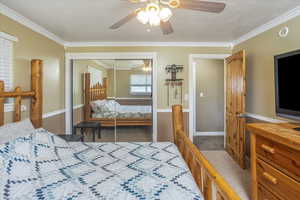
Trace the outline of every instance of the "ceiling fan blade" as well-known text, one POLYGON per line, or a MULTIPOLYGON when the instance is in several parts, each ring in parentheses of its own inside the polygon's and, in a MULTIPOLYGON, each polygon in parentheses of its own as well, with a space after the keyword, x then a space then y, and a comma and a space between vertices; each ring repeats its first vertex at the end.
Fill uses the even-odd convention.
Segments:
POLYGON ((224 3, 212 2, 196 0, 181 0, 179 8, 186 9, 194 10, 199 11, 209 12, 218 13, 222 12, 225 8, 226 4, 224 3))
POLYGON ((164 35, 167 35, 173 33, 174 31, 170 22, 169 21, 165 22, 161 21, 160 26, 162 31, 164 35))
POLYGON ((131 20, 137 16, 137 12, 135 11, 134 11, 128 15, 117 22, 111 26, 110 25, 110 29, 117 29, 123 25, 127 23, 131 20))

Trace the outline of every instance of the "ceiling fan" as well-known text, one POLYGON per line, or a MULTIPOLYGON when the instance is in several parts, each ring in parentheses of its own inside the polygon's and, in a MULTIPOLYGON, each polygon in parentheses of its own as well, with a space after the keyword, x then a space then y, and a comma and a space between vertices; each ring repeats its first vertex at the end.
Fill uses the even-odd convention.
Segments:
POLYGON ((171 24, 169 20, 173 16, 172 9, 186 9, 205 12, 218 13, 222 12, 226 6, 225 3, 213 2, 204 1, 200 0, 122 0, 127 1, 133 3, 139 4, 143 4, 142 7, 135 10, 128 15, 117 22, 110 27, 110 29, 117 29, 136 17, 142 24, 148 24, 151 26, 160 26, 164 35, 172 34, 174 31, 171 24))

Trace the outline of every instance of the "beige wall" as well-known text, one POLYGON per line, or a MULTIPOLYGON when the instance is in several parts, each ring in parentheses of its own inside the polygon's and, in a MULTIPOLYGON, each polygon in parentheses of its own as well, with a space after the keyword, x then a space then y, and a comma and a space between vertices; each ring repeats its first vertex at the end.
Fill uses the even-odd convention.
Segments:
POLYGON ((88 66, 93 67, 97 69, 102 71, 103 78, 108 77, 108 73, 106 69, 92 60, 74 60, 73 67, 73 106, 84 104, 83 88, 84 86, 84 78, 83 80, 84 75, 82 75, 86 72, 88 72, 88 66))
MULTIPOLYGON (((66 48, 66 52, 72 53, 89 52, 157 52, 158 58, 158 67, 157 71, 158 77, 157 76, 158 92, 158 109, 164 109, 168 108, 167 101, 167 88, 165 85, 165 79, 170 78, 170 74, 166 74, 164 69, 166 65, 171 64, 184 64, 184 69, 183 73, 179 74, 179 79, 180 77, 184 78, 184 84, 183 88, 184 90, 184 94, 188 94, 188 68, 189 54, 222 54, 231 53, 231 48, 201 47, 76 47, 71 48, 66 48)), ((188 99, 184 103, 184 107, 187 108, 188 106, 188 99)))
POLYGON ((224 131, 224 60, 204 59, 197 59, 196 62, 196 130, 202 132, 224 131), (200 97, 200 93, 203 93, 203 97, 200 97))
MULTIPOLYGON (((0 31, 16 36, 19 41, 14 43, 14 47, 13 51, 14 55, 13 60, 13 86, 21 86, 23 90, 30 90, 30 63, 31 59, 42 59, 44 63, 43 74, 43 94, 44 100, 43 109, 43 113, 46 113, 62 109, 64 108, 64 75, 64 54, 65 52, 64 47, 16 22, 1 14, 0 15, 0 31)), ((11 121, 11 113, 6 113, 6 121, 11 121)), ((22 118, 28 117, 28 112, 22 113, 22 118)), ((27 105, 27 110, 28 110, 29 101, 24 99, 24 104, 27 105)))
POLYGON ((274 68, 274 62, 273 57, 275 55, 295 50, 300 48, 300 17, 297 17, 289 21, 263 33, 238 45, 233 49, 234 53, 244 48, 246 50, 247 60, 247 106, 246 108, 247 112, 253 113, 269 117, 276 117, 275 110, 274 68), (290 30, 288 36, 285 38, 280 38, 278 35, 279 30, 284 26, 288 26, 290 30))

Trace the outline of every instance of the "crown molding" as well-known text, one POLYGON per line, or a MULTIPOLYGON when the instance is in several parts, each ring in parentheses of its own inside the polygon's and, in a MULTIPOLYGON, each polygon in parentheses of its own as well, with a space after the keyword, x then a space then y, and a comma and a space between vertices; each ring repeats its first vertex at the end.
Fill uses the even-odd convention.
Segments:
POLYGON ((52 33, 43 27, 35 23, 29 19, 10 8, 1 3, 0 4, 0 13, 6 16, 23 25, 40 34, 58 43, 59 44, 64 46, 65 41, 56 35, 52 33))
POLYGON ((297 7, 283 14, 264 24, 258 27, 246 34, 237 39, 232 42, 233 46, 235 46, 252 38, 277 26, 294 18, 298 16, 300 16, 300 6, 297 7))
POLYGON ((67 47, 124 47, 141 46, 146 47, 144 46, 155 47, 155 46, 162 47, 170 47, 168 46, 175 47, 222 47, 226 47, 231 48, 233 43, 229 42, 66 42, 65 45, 67 47))
POLYGON ((94 60, 92 61, 99 65, 105 68, 106 69, 113 69, 113 67, 108 65, 104 63, 99 60, 94 60))

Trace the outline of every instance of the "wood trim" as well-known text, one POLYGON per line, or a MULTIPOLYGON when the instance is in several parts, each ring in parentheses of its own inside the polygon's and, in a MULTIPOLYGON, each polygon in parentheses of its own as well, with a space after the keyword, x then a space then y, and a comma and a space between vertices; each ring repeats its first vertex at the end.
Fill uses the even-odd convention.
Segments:
POLYGON ((177 135, 176 133, 179 131, 184 131, 183 116, 182 106, 173 106, 172 109, 172 114, 173 130, 173 136, 175 144, 177 145, 177 140, 178 142, 177 135))
MULTIPOLYGON (((18 96, 15 98, 14 109, 15 113, 14 111, 13 121, 16 122, 21 120, 21 107, 22 97, 20 96, 18 96)), ((16 87, 15 92, 17 93, 21 93, 21 89, 20 87, 16 87)))
POLYGON ((251 175, 252 173, 251 188, 252 192, 251 193, 251 199, 253 200, 257 200, 258 198, 258 194, 257 187, 258 185, 257 180, 256 159, 257 161, 256 154, 256 138, 254 134, 251 134, 251 141, 250 146, 251 150, 251 175))
POLYGON ((217 195, 218 199, 229 200, 241 200, 240 198, 231 187, 224 179, 215 169, 204 156, 191 141, 186 135, 186 134, 183 130, 184 126, 183 123, 183 119, 182 106, 178 105, 172 106, 173 112, 173 126, 175 142, 184 159, 187 163, 195 180, 201 191, 204 194, 205 200, 210 200, 214 198, 212 197, 217 195), (213 194, 212 185, 213 183, 216 187, 218 194, 213 194), (199 169, 202 169, 200 173, 199 174, 199 169))
POLYGON ((4 89, 4 82, 0 80, 0 126, 4 124, 4 99, 7 98, 15 98, 14 109, 13 121, 16 122, 21 120, 21 106, 22 98, 30 97, 31 99, 31 107, 30 118, 35 128, 39 128, 42 127, 42 108, 43 104, 42 79, 42 66, 43 64, 41 60, 36 59, 31 61, 31 90, 29 91, 22 91, 21 87, 16 87, 14 92, 5 92, 4 89))
POLYGON ((31 109, 30 118, 35 128, 38 128, 42 127, 43 99, 43 90, 42 81, 43 83, 42 74, 43 74, 42 67, 43 63, 42 60, 37 60, 37 59, 31 61, 31 90, 35 93, 34 97, 31 100, 31 109))
POLYGON ((90 73, 85 73, 84 76, 84 100, 85 98, 84 106, 85 104, 84 113, 84 118, 86 121, 89 120, 91 114, 90 99, 90 73))
POLYGON ((24 97, 31 97, 35 96, 35 93, 32 91, 22 91, 18 92, 14 91, 15 92, 2 92, 0 93, 0 97, 5 98, 15 98, 19 96, 24 97))

